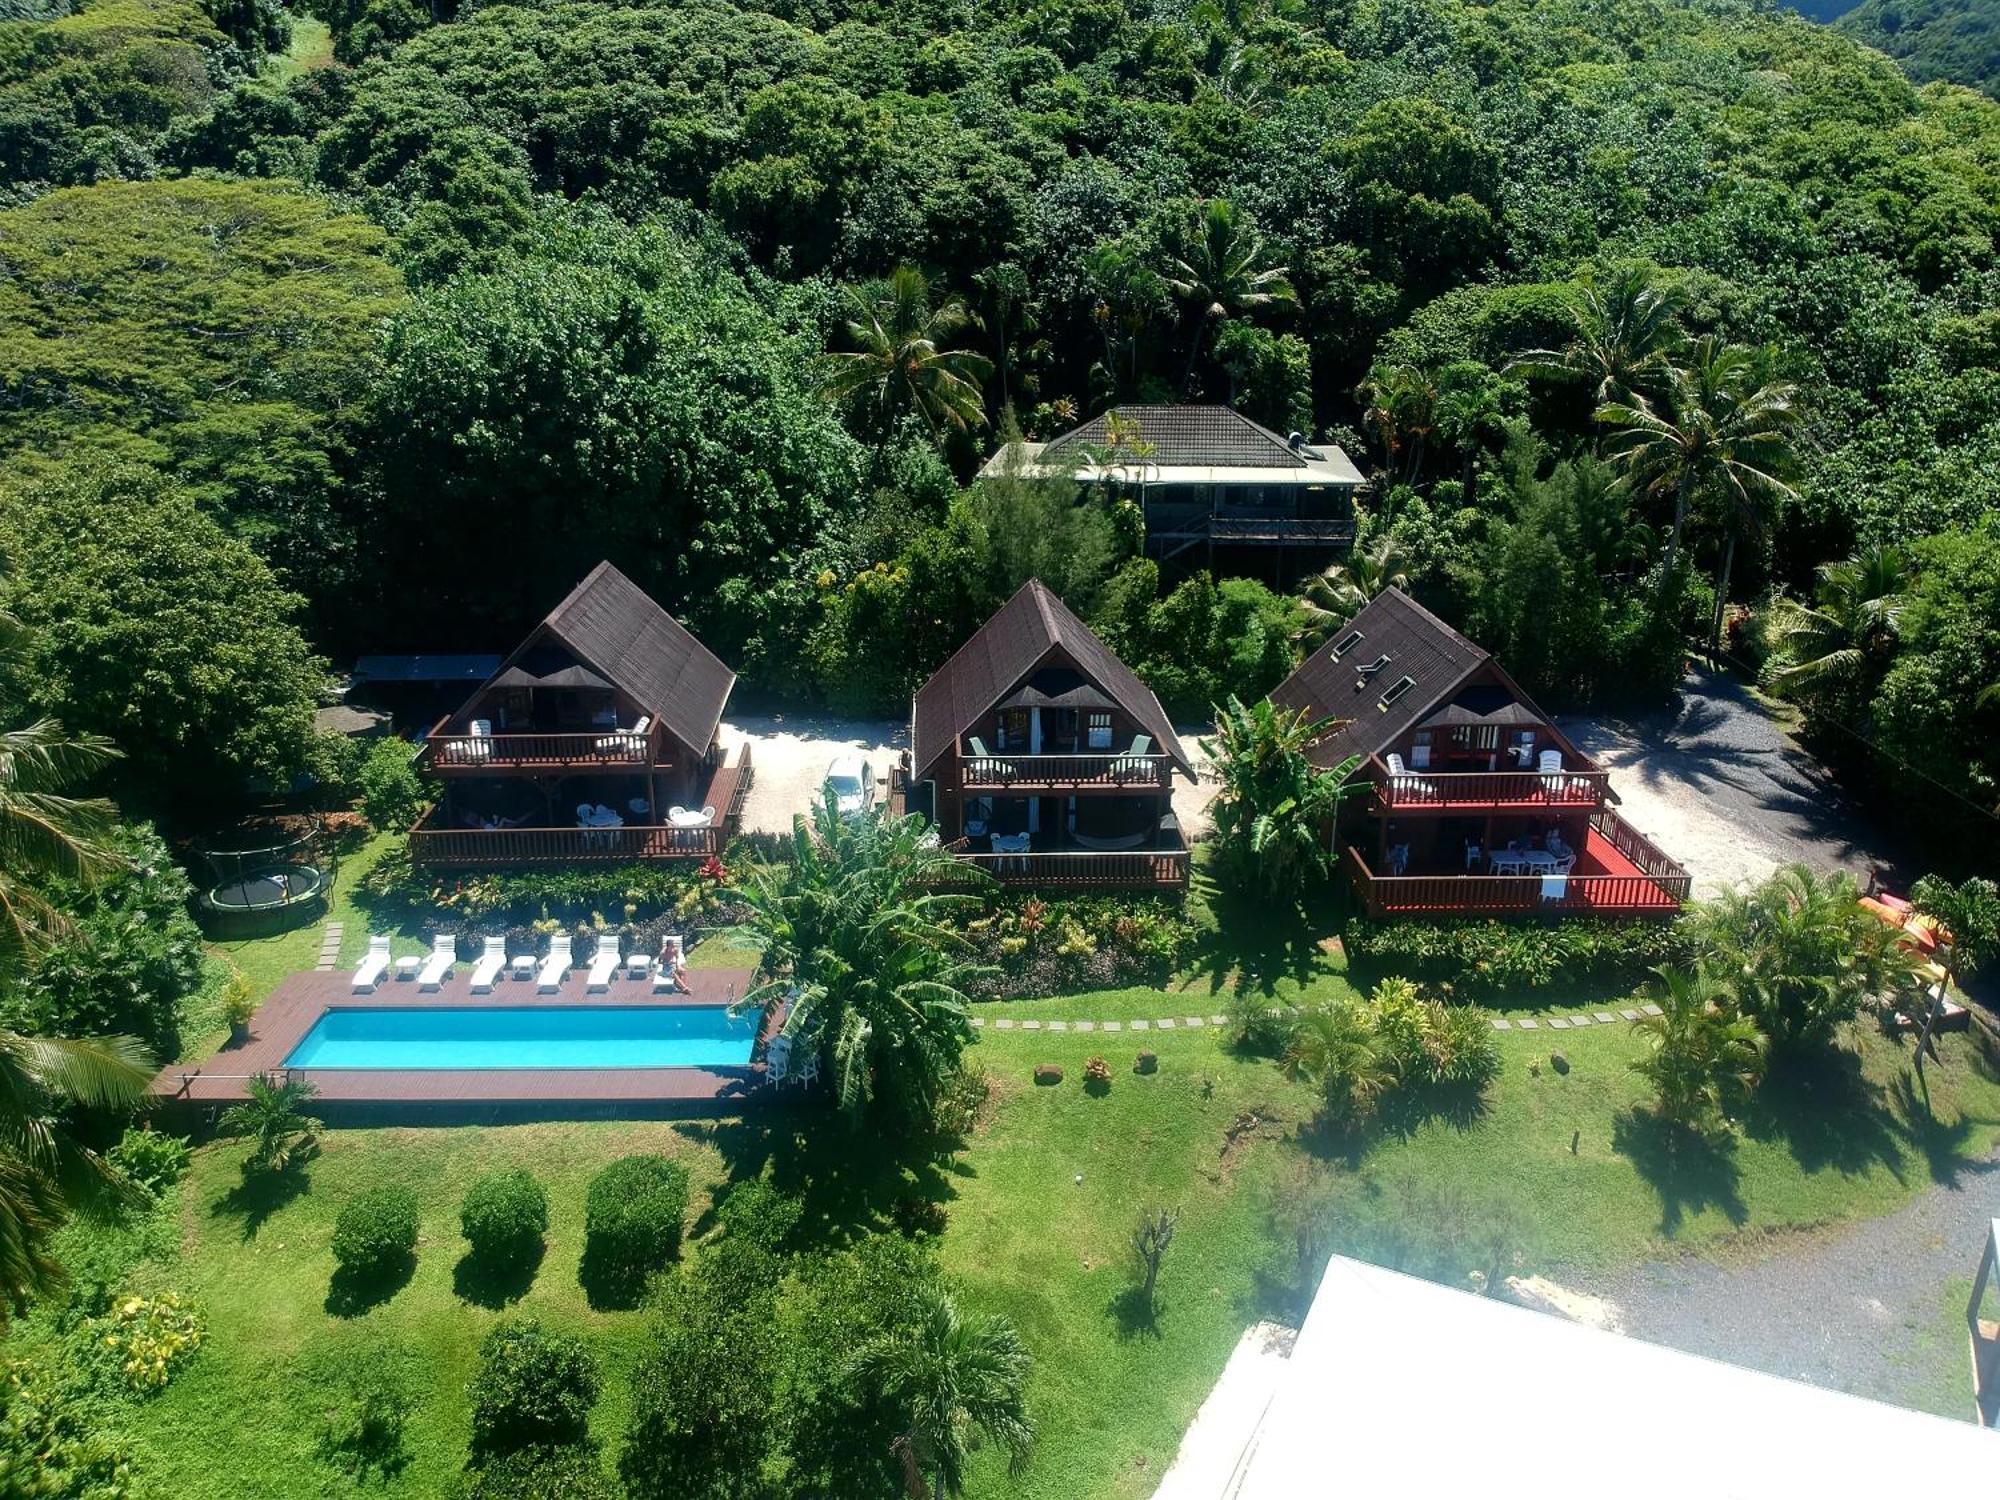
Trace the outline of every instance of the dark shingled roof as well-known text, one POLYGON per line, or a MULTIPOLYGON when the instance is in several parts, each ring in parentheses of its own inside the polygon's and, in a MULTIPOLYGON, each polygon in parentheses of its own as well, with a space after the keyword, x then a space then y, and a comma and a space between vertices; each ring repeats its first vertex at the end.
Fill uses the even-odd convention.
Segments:
POLYGON ((1156 695, 1039 580, 1030 580, 968 640, 964 646, 919 689, 913 701, 914 778, 924 780, 937 760, 986 713, 1025 682, 1052 653, 1060 650, 1077 671, 1153 735, 1159 749, 1192 779, 1195 774, 1156 695))
POLYGON ((532 652, 542 641, 553 638, 631 699, 685 745, 699 754, 711 743, 736 675, 639 587, 608 561, 599 564, 545 619, 533 636, 507 660, 509 668, 532 652))
POLYGON ((1108 434, 1107 420, 1113 415, 1136 426, 1139 439, 1151 447, 1150 461, 1164 467, 1205 466, 1284 468, 1305 468, 1307 463, 1282 437, 1225 406, 1128 405, 1117 407, 1050 441, 1040 453, 1041 462, 1082 455, 1084 450, 1105 447, 1108 434))
POLYGON ((1348 722, 1315 745, 1310 757, 1317 766, 1330 767, 1352 755, 1369 756, 1379 753, 1453 696, 1461 684, 1490 659, 1489 653, 1451 628, 1399 589, 1386 589, 1271 693, 1272 701, 1282 707, 1307 710, 1316 718, 1332 717, 1348 722), (1415 682, 1384 709, 1383 696, 1406 676, 1415 682), (1356 631, 1361 638, 1335 656, 1356 631), (1364 674, 1360 669, 1373 666, 1385 656, 1388 662, 1364 674))

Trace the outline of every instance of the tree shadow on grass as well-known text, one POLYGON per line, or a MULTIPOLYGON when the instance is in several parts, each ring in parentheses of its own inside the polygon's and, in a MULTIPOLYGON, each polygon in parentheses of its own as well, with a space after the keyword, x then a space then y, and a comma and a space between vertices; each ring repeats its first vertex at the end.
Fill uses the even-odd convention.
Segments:
POLYGON ((1962 1187, 1965 1176, 1983 1177, 2000 1169, 2000 1162, 1973 1157, 1967 1150, 1975 1128, 1992 1122, 1962 1113, 1950 1122, 1937 1118, 1913 1074, 1902 1074, 1893 1081, 1888 1091, 1891 1104, 1912 1144, 1923 1158, 1931 1182, 1955 1189, 1962 1187))
POLYGON ((1487 1118, 1490 1108, 1486 1089, 1465 1085, 1441 1085, 1430 1088, 1415 1088, 1392 1094, 1380 1105, 1377 1115, 1379 1131, 1402 1139, 1409 1139, 1426 1123, 1436 1121, 1460 1133, 1467 1132, 1487 1118))
POLYGON ((1204 977, 1211 995, 1229 992, 1274 996, 1279 982, 1288 979, 1303 986, 1313 979, 1324 956, 1320 947, 1326 924, 1311 913, 1325 904, 1308 900, 1292 904, 1218 889, 1211 901, 1218 927, 1208 937, 1190 972, 1190 989, 1204 977))
POLYGON ((842 1248, 870 1235, 898 1229, 897 1203, 914 1197, 942 1203, 959 1197, 956 1179, 975 1175, 969 1161, 940 1150, 935 1141, 911 1139, 900 1143, 875 1127, 848 1127, 830 1108, 780 1103, 759 1110, 754 1117, 680 1123, 674 1128, 686 1139, 711 1146, 723 1156, 732 1182, 748 1181, 768 1173, 774 1188, 801 1201, 802 1213, 792 1241, 800 1248, 842 1248))
POLYGON ((1740 1118, 1747 1136, 1758 1141, 1782 1141, 1800 1166, 1809 1173, 1831 1168, 1852 1176, 1874 1167, 1886 1168, 1899 1182, 1903 1180, 1901 1132, 1880 1087, 1866 1078, 1858 1052, 1830 1047, 1809 1053, 1776 1058, 1764 1080, 1743 1105, 1740 1118))
POLYGON ((1663 1121, 1650 1111, 1628 1110, 1615 1117, 1613 1135, 1613 1148, 1632 1161, 1639 1174, 1660 1197, 1662 1209, 1660 1229, 1671 1238, 1687 1216, 1715 1207, 1735 1226, 1747 1221, 1747 1210, 1739 1191, 1741 1173, 1732 1139, 1724 1134, 1713 1135, 1663 1121))
POLYGON ((331 1276, 324 1304, 325 1311, 334 1317, 349 1318, 359 1316, 387 1302, 410 1281, 416 1267, 416 1257, 411 1254, 392 1267, 364 1271, 342 1266, 331 1276))
POLYGON ((1160 1339, 1159 1314, 1162 1306, 1157 1297, 1150 1304, 1141 1285, 1125 1288, 1112 1297, 1107 1305, 1107 1311, 1113 1320, 1120 1338, 1127 1340, 1140 1337, 1160 1339))
POLYGON ((211 1216, 218 1218, 240 1218, 240 1238, 245 1241, 253 1240, 267 1220, 310 1189, 310 1174, 301 1166, 294 1166, 280 1172, 244 1172, 236 1186, 214 1201, 210 1207, 211 1216))
POLYGON ((453 1285, 455 1295, 468 1303, 496 1311, 520 1300, 531 1289, 545 1257, 545 1244, 529 1259, 510 1265, 492 1265, 468 1250, 453 1267, 453 1285))

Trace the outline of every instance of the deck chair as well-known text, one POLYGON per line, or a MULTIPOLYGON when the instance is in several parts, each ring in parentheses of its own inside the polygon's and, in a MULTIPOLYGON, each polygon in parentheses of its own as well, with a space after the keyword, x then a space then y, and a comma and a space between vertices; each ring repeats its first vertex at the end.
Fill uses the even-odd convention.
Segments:
POLYGON ((587 976, 587 992, 598 993, 607 991, 613 974, 620 962, 619 941, 615 935, 600 934, 587 976))
POLYGON ((389 968, 392 959, 390 939, 386 936, 371 936, 367 953, 355 971, 352 984, 353 990, 358 993, 372 993, 389 968))
POLYGON ((572 966, 572 939, 568 933, 557 933, 551 937, 549 954, 538 972, 538 993, 554 993, 558 991, 572 966))
POLYGON ((679 965, 663 960, 655 966, 652 989, 655 994, 675 992, 680 988, 677 968, 684 972, 685 962, 685 942, 677 935, 670 935, 661 942, 664 950, 669 943, 680 957, 679 965))
POLYGON ((970 765, 978 768, 972 774, 978 779, 1009 781, 1016 775, 1016 769, 1012 763, 994 756, 980 736, 968 736, 967 741, 970 751, 970 765))
POLYGON ((486 994, 491 992, 499 975, 506 965, 505 938, 496 936, 486 936, 483 941, 483 949, 471 975, 471 991, 476 994, 486 994))
POLYGON ((1153 769, 1148 758, 1152 752, 1152 738, 1145 734, 1136 734, 1124 757, 1114 762, 1111 769, 1114 779, 1150 776, 1153 769))
POLYGON ((419 989, 425 991, 437 991, 450 972, 456 960, 456 934, 440 933, 434 936, 433 949, 418 973, 419 989))
POLYGON ((1437 800, 1437 789, 1435 784, 1412 774, 1399 752, 1389 752, 1385 758, 1391 777, 1392 784, 1396 790, 1424 800, 1437 800))

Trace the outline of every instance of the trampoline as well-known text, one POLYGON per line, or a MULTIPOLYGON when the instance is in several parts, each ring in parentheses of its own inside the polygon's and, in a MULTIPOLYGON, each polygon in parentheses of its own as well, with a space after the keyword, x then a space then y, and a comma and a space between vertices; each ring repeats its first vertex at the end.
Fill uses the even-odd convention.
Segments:
POLYGON ((318 915, 324 908, 331 881, 330 872, 319 853, 319 830, 315 827, 298 833, 271 827, 244 830, 200 850, 213 882, 198 897, 205 923, 217 935, 242 935, 279 930, 318 915))

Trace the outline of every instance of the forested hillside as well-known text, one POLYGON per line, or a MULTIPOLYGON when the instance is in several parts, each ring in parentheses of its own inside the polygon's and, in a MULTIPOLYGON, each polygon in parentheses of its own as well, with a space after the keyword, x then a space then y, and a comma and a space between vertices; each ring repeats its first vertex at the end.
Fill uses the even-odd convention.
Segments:
POLYGON ((2000 94, 2000 5, 1988 0, 1866 0, 1838 20, 1839 30, 1896 58, 1912 79, 1921 84, 1941 80, 1976 88, 1990 95, 2000 94))
MULTIPOLYGON (((1361 549, 1562 703, 1666 693, 1686 635, 1709 633, 1716 582, 1739 602, 1816 598, 1819 568, 1870 546, 1897 547, 1889 636, 1827 594, 1748 639, 1811 705, 1991 806, 2000 655, 1993 512, 2000 489, 2000 107, 1965 90, 1919 90, 1887 60, 1796 16, 1661 0, 1200 0, 961 0, 490 4, 325 0, 334 61, 302 67, 269 0, 81 0, 64 15, 0 25, 0 429, 16 529, 135 483, 117 464, 156 469, 293 596, 257 619, 325 650, 497 647, 606 555, 680 613, 758 689, 792 702, 886 711, 1025 575, 1045 575, 1185 712, 1274 681, 1308 625, 1292 581, 1166 576, 1136 556, 1130 517, 1041 482, 964 487, 1009 422, 1044 438, 1121 399, 1213 399, 1341 443, 1375 475, 1361 549)), ((62 555, 29 546, 20 585, 50 592, 37 623, 63 629, 62 555)), ((302 680, 288 671, 243 688, 268 725, 295 722, 263 701, 302 680)), ((36 701, 65 709, 58 677, 34 682, 36 701)))

